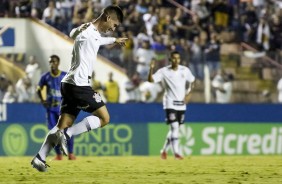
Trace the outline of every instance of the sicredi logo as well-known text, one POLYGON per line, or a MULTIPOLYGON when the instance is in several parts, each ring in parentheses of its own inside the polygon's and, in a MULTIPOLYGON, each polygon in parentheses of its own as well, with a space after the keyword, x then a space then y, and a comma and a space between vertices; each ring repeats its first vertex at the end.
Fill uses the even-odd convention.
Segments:
POLYGON ((179 147, 180 154, 185 155, 191 155, 193 151, 192 147, 194 146, 195 142, 195 138, 193 136, 193 131, 191 127, 187 126, 181 126, 180 129, 180 133, 179 137, 180 143, 180 149, 179 147))
POLYGON ((28 136, 24 127, 18 124, 15 124, 8 126, 4 132, 2 137, 2 141, 3 149, 6 155, 11 156, 21 156, 25 154, 28 146, 28 136))
POLYGON ((223 126, 209 126, 201 128, 197 126, 181 126, 179 138, 180 142, 180 153, 183 155, 191 155, 195 154, 206 155, 240 155, 244 154, 251 155, 259 155, 278 154, 282 154, 282 127, 270 126, 267 128, 261 129, 251 129, 245 132, 240 131, 240 125, 234 125, 233 129, 228 128, 223 126))
POLYGON ((282 154, 282 127, 272 127, 270 132, 265 131, 263 134, 253 133, 245 134, 225 133, 224 127, 206 127, 202 132, 202 140, 206 146, 201 149, 201 154, 205 155, 218 154, 249 154, 253 155, 262 154, 282 154))

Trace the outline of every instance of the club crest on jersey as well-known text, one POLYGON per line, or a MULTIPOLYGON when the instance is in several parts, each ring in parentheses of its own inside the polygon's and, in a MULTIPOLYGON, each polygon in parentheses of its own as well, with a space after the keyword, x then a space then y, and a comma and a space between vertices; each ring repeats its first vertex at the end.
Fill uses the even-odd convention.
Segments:
POLYGON ((102 100, 101 96, 97 93, 94 93, 93 97, 97 103, 100 103, 102 100))

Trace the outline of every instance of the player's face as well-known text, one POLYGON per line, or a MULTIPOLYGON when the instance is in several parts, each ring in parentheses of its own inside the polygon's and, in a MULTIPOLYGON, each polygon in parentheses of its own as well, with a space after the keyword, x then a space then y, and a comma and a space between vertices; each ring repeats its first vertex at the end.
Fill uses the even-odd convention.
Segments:
POLYGON ((180 55, 181 54, 173 54, 171 58, 171 62, 172 68, 173 68, 177 67, 180 63, 181 60, 180 55))
POLYGON ((111 32, 115 31, 115 29, 119 26, 120 22, 115 18, 111 18, 114 16, 110 17, 112 16, 107 16, 107 21, 105 22, 103 32, 111 32))
POLYGON ((59 70, 58 69, 59 65, 59 61, 58 60, 54 58, 50 58, 49 61, 49 63, 51 71, 59 70))

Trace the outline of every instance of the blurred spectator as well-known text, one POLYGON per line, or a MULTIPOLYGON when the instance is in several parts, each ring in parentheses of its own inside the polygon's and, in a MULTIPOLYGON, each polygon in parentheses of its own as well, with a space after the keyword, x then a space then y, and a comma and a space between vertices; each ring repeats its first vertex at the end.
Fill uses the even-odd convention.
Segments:
POLYGON ((164 43, 164 41, 161 36, 157 35, 153 38, 155 38, 152 44, 151 43, 151 48, 154 52, 156 61, 157 68, 163 67, 165 64, 167 58, 166 57, 167 48, 166 47, 164 43))
POLYGON ((137 66, 136 71, 140 74, 140 78, 145 81, 148 75, 149 70, 149 66, 151 61, 154 57, 155 56, 154 52, 150 49, 150 45, 148 41, 143 41, 142 46, 142 47, 137 49, 135 56, 135 61, 137 64, 137 66))
POLYGON ((194 37, 194 42, 191 43, 190 50, 191 58, 190 56, 190 61, 189 65, 192 73, 197 79, 203 80, 204 76, 204 70, 203 53, 202 48, 200 44, 200 40, 199 37, 194 37))
POLYGON ((280 49, 281 51, 282 47, 282 21, 281 16, 279 21, 279 17, 275 15, 276 16, 273 16, 270 27, 272 35, 271 38, 271 42, 270 47, 273 49, 280 49))
POLYGON ((15 7, 15 11, 16 17, 30 17, 32 6, 32 2, 29 0, 21 0, 17 2, 15 7))
POLYGON ((159 10, 160 9, 155 9, 154 7, 150 6, 149 8, 149 12, 143 15, 143 21, 144 21, 147 33, 151 38, 153 34, 153 27, 158 23, 158 19, 157 14, 159 10))
POLYGON ((147 81, 146 81, 142 83, 139 88, 141 93, 141 101, 146 103, 155 102, 156 102, 162 91, 162 88, 160 84, 158 83, 151 83, 147 81))
POLYGON ((41 74, 41 70, 35 56, 34 55, 30 55, 28 63, 29 62, 26 66, 25 70, 27 77, 31 80, 31 84, 33 88, 36 88, 37 84, 38 80, 39 81, 41 74))
POLYGON ((12 103, 17 102, 17 94, 15 90, 15 86, 10 82, 6 92, 5 93, 3 99, 3 103, 12 103))
POLYGON ((45 8, 43 12, 42 20, 46 23, 52 26, 55 26, 56 22, 56 18, 61 17, 61 15, 57 8, 56 7, 55 2, 51 0, 52 1, 49 1, 48 7, 45 8))
POLYGON ((75 4, 74 0, 61 0, 60 5, 60 7, 61 15, 64 21, 65 27, 66 25, 66 30, 63 32, 68 35, 70 32, 72 28, 72 24, 73 10, 75 4))
POLYGON ((45 0, 32 0, 32 5, 31 16, 35 18, 42 19, 43 12, 44 10, 47 6, 47 4, 45 0))
POLYGON ((9 13, 9 0, 0 0, 0 17, 8 17, 9 13))
POLYGON ((140 82, 141 84, 141 80, 139 74, 140 73, 135 72, 129 79, 126 83, 125 85, 125 89, 127 93, 127 98, 126 102, 128 103, 135 102, 140 102, 141 100, 141 93, 139 88, 140 82))
POLYGON ((232 17, 233 19, 233 9, 228 5, 228 1, 226 0, 219 0, 215 2, 213 10, 214 19, 214 23, 216 27, 220 30, 224 29, 222 28, 227 28, 228 25, 229 27, 232 17))
POLYGON ((195 6, 193 6, 191 10, 196 13, 196 14, 199 18, 201 23, 207 23, 210 15, 211 14, 207 6, 206 1, 207 0, 200 0, 199 3, 195 4, 195 6))
POLYGON ((134 11, 130 13, 127 18, 124 22, 124 27, 125 25, 126 29, 132 31, 134 35, 138 35, 141 32, 146 32, 146 30, 144 24, 142 20, 142 17, 140 13, 136 11, 134 11))
POLYGON ((209 68, 211 78, 213 78, 218 70, 220 69, 220 44, 217 38, 216 34, 212 33, 211 34, 211 39, 209 43, 208 42, 205 48, 205 57, 207 64, 209 68))
POLYGON ((272 103, 272 100, 270 91, 265 89, 266 90, 263 90, 261 94, 262 96, 262 103, 272 103))
POLYGON ((136 7, 136 11, 142 14, 144 14, 148 12, 148 7, 145 0, 137 0, 137 3, 135 9, 136 7))
POLYGON ((255 32, 256 32, 255 28, 257 27, 258 19, 255 11, 255 7, 250 3, 248 3, 245 12, 241 15, 241 19, 244 29, 243 40, 247 42, 249 42, 253 40, 255 40, 255 32))
POLYGON ((149 42, 150 44, 151 40, 151 37, 148 35, 145 27, 142 27, 136 38, 137 38, 137 46, 136 44, 137 48, 143 47, 142 46, 143 42, 149 42))
POLYGON ((106 81, 104 85, 105 87, 104 91, 104 95, 106 99, 107 102, 112 103, 117 103, 119 102, 120 92, 119 85, 113 78, 113 74, 111 71, 108 75, 108 81, 106 81))
POLYGON ((0 77, 0 101, 1 103, 6 92, 9 85, 9 81, 6 76, 5 74, 1 74, 0 77))
POLYGON ((15 89, 17 93, 18 98, 18 102, 22 103, 23 102, 35 102, 35 98, 36 90, 32 85, 30 78, 27 77, 29 76, 27 76, 18 80, 15 86, 15 89))
POLYGON ((263 50, 269 50, 270 46, 270 35, 271 37, 270 29, 269 25, 265 17, 261 17, 259 21, 258 27, 257 28, 257 32, 256 41, 259 46, 260 49, 263 50))
POLYGON ((126 70, 127 75, 130 76, 132 75, 134 70, 135 70, 135 63, 133 63, 133 59, 134 43, 134 39, 133 32, 131 31, 127 31, 129 32, 123 33, 123 37, 127 37, 128 38, 125 43, 126 43, 124 47, 122 47, 122 55, 121 55, 123 66, 126 70))
POLYGON ((233 85, 232 84, 234 78, 232 74, 227 74, 225 73, 221 70, 220 69, 217 75, 216 75, 212 81, 212 87, 214 88, 215 92, 215 99, 216 103, 229 103, 231 102, 232 92, 233 85))

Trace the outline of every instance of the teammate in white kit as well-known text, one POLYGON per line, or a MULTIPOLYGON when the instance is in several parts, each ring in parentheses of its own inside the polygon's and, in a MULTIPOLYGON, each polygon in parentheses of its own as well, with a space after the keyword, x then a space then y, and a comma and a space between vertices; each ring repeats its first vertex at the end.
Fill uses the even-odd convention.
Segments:
POLYGON ((116 43, 123 46, 127 38, 102 37, 99 33, 105 33, 109 31, 114 31, 119 24, 123 21, 123 11, 117 6, 107 6, 97 19, 90 23, 85 24, 71 31, 70 36, 75 40, 72 55, 71 67, 66 75, 63 79, 61 84, 62 104, 61 102, 60 116, 57 125, 49 131, 43 144, 37 155, 32 159, 31 164, 36 170, 43 172, 47 171, 46 158, 50 151, 55 145, 59 144, 64 154, 68 156, 68 149, 67 151, 66 141, 75 135, 105 126, 109 123, 110 117, 106 107, 99 93, 95 92, 91 87, 91 75, 93 71, 93 66, 96 60, 98 50, 101 45, 112 44, 116 43), (80 111, 81 110, 88 112, 92 114, 73 126, 73 123, 80 111))
POLYGON ((167 153, 171 145, 174 155, 175 159, 183 159, 179 152, 179 142, 178 138, 179 130, 180 125, 184 123, 185 114, 186 108, 186 103, 188 103, 195 79, 195 78, 188 67, 181 65, 179 65, 181 60, 180 54, 176 50, 170 54, 170 60, 171 64, 158 70, 157 72, 153 74, 154 67, 155 65, 154 60, 152 60, 148 77, 148 81, 156 83, 161 82, 165 88, 165 92, 163 98, 163 107, 166 113, 166 120, 168 125, 170 125, 170 129, 168 133, 166 138, 165 143, 161 151, 161 159, 167 159, 167 153))

